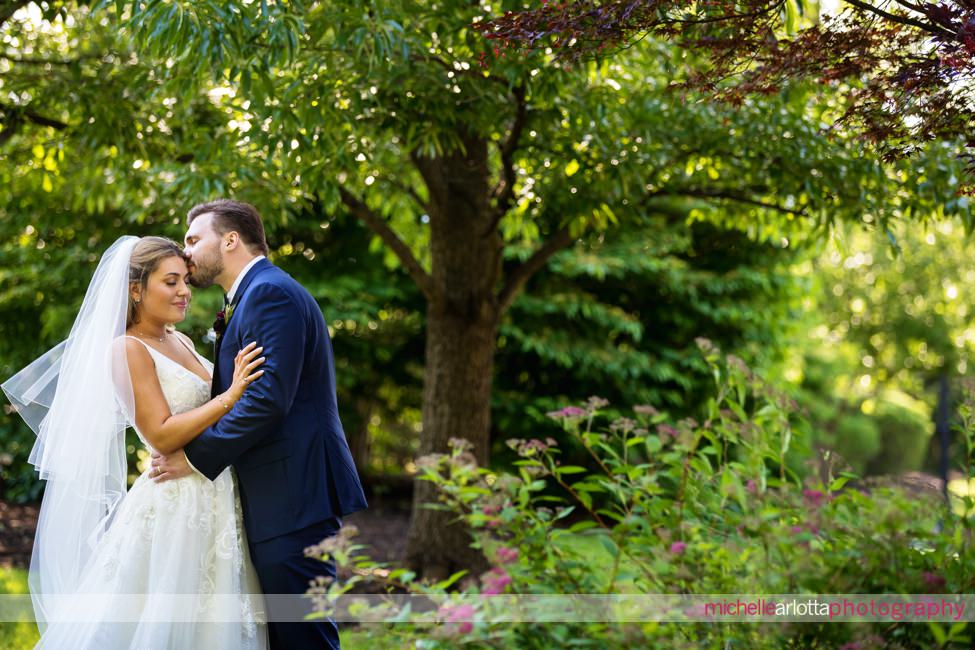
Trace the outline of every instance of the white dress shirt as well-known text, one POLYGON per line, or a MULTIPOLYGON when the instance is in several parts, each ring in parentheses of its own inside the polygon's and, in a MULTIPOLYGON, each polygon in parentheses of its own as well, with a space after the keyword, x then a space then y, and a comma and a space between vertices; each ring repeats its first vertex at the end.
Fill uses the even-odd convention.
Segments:
POLYGON ((258 255, 249 262, 240 272, 226 295, 229 303, 232 303, 236 292, 243 279, 248 272, 256 263, 262 259, 266 259, 264 255, 258 255))

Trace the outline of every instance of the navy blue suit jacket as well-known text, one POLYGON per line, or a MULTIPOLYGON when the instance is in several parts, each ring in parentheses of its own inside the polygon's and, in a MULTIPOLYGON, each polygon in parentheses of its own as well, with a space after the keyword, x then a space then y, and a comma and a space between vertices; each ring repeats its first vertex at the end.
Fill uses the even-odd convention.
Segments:
POLYGON ((233 314, 216 346, 213 383, 213 395, 226 391, 232 380, 235 355, 252 340, 264 347, 264 374, 252 383, 231 410, 184 448, 188 459, 196 469, 213 481, 229 464, 236 470, 246 531, 250 542, 259 542, 297 530, 333 516, 342 516, 368 507, 338 414, 333 353, 327 327, 318 304, 298 282, 264 258, 249 269, 235 293, 233 314))

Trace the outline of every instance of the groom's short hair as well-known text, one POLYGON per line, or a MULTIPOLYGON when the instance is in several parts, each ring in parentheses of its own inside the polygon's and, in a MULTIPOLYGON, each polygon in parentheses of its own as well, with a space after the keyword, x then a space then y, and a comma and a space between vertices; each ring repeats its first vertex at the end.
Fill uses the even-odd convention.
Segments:
POLYGON ((248 249, 267 255, 269 250, 262 221, 257 209, 249 203, 227 199, 218 199, 213 201, 198 204, 191 208, 187 215, 187 227, 198 216, 211 213, 214 215, 213 226, 217 233, 222 235, 232 231, 237 232, 248 249))

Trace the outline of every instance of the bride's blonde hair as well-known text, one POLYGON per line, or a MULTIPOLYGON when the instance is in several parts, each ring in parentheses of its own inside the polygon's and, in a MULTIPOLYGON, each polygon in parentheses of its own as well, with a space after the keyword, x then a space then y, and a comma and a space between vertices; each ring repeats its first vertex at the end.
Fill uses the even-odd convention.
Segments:
MULTIPOLYGON (((143 292, 147 289, 149 276, 156 270, 162 261, 174 256, 187 259, 181 247, 171 239, 155 236, 147 236, 141 238, 132 251, 129 262, 129 280, 130 292, 128 298, 126 328, 140 321, 139 314, 140 305, 132 299, 131 290, 137 287, 143 292)), ((171 323, 167 328, 172 328, 171 323)))

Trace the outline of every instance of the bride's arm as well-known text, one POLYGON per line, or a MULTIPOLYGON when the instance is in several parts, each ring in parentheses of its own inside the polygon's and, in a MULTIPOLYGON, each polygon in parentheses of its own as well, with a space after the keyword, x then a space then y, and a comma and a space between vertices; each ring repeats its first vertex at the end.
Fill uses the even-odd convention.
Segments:
POLYGON ((164 454, 169 454, 180 449, 208 427, 216 423, 239 400, 250 381, 260 376, 264 370, 254 372, 255 368, 262 363, 261 359, 253 360, 263 348, 255 348, 253 343, 242 349, 235 360, 234 381, 229 389, 201 406, 176 415, 172 414, 164 395, 157 376, 153 359, 142 343, 128 338, 124 341, 134 397, 136 426, 154 449, 164 454))

